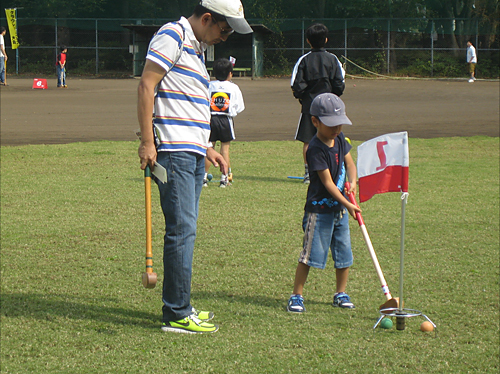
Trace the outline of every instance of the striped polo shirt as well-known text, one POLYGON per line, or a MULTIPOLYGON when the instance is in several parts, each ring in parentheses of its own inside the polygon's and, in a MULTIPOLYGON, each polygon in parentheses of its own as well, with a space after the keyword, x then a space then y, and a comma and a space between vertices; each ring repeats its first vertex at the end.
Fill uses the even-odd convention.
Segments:
POLYGON ((205 44, 198 42, 187 19, 183 17, 177 22, 169 23, 162 26, 151 40, 146 58, 164 68, 167 73, 157 87, 157 95, 155 101, 155 116, 154 120, 155 134, 158 142, 157 151, 183 151, 194 152, 205 156, 210 134, 209 77, 205 65, 204 56, 205 44))

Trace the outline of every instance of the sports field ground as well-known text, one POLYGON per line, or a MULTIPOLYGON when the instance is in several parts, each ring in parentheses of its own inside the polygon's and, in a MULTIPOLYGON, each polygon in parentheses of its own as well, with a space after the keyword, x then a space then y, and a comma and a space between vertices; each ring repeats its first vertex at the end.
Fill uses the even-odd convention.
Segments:
MULTIPOLYGON (((136 80, 68 79, 68 89, 56 89, 55 79, 49 79, 49 90, 32 90, 33 79, 8 79, 9 86, 1 88, 0 269, 0 373, 140 374, 145 373, 350 373, 425 374, 499 373, 499 315, 499 82, 455 80, 347 80, 344 98, 353 126, 345 126, 345 133, 353 139, 353 159, 361 142, 384 133, 407 130, 410 137, 410 195, 406 211, 403 296, 400 255, 401 200, 399 194, 379 194, 360 206, 385 277, 394 297, 404 297, 404 307, 420 310, 436 323, 436 333, 421 333, 422 315, 407 319, 405 330, 375 328, 380 305, 386 299, 357 223, 351 218, 351 239, 355 259, 349 275, 348 291, 357 309, 331 308, 335 272, 330 259, 325 271, 312 270, 305 291, 307 313, 300 315, 286 312, 303 236, 301 225, 307 185, 286 177, 303 174, 301 143, 292 141, 301 108, 290 92, 289 79, 234 79, 241 88, 248 108, 236 119, 237 141, 230 147, 234 179, 232 187, 221 189, 213 182, 201 193, 191 297, 195 308, 214 311, 220 332, 201 337, 161 332, 161 285, 147 291, 140 282, 145 267, 144 180, 137 155, 136 80)), ((153 188, 153 270, 163 279, 162 252, 164 225, 157 188, 153 188)))
MULTIPOLYGON (((346 104, 347 112, 354 125, 343 130, 345 134, 355 140, 365 140, 388 132, 408 131, 410 138, 426 138, 482 135, 499 137, 499 81, 477 81, 471 85, 465 80, 383 80, 347 79, 345 92, 342 98, 346 104)), ((136 140, 135 130, 139 127, 136 116, 136 90, 139 79, 68 79, 68 89, 56 89, 56 79, 48 79, 48 90, 32 89, 33 80, 9 78, 9 86, 1 88, 1 145, 50 144, 102 140, 136 140)), ((241 88, 247 108, 235 120, 236 140, 245 141, 272 140, 293 140, 300 112, 300 104, 292 96, 289 78, 252 80, 248 78, 235 78, 234 82, 241 88)))

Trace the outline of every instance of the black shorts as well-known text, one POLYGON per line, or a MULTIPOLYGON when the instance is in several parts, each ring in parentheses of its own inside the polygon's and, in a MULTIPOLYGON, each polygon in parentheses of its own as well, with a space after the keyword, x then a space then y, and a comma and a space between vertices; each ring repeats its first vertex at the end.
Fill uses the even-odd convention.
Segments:
POLYGON ((315 126, 313 124, 311 119, 311 115, 308 113, 301 113, 295 137, 295 139, 305 143, 309 143, 314 135, 315 135, 317 131, 315 126))
POLYGON ((209 140, 212 142, 220 141, 223 142, 229 142, 235 139, 234 130, 234 126, 232 117, 227 116, 223 115, 212 115, 210 123, 211 131, 209 140))

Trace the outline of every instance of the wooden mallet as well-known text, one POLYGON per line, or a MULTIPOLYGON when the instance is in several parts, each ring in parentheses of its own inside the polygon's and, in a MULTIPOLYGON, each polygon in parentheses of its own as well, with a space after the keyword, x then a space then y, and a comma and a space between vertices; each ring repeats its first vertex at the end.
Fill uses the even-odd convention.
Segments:
POLYGON ((152 221, 151 198, 151 170, 149 165, 147 165, 144 173, 145 179, 145 193, 146 227, 146 271, 142 275, 142 283, 145 288, 155 288, 157 281, 157 274, 153 272, 152 247, 152 221))
MULTIPOLYGON (((371 241, 362 217, 361 213, 357 212, 356 215, 356 219, 360 227, 366 244, 381 284, 382 290, 386 298, 386 302, 379 306, 379 310, 390 308, 398 308, 399 302, 399 298, 393 298, 388 287, 384 276, 379 263, 371 241)), ((349 197, 350 202, 358 207, 354 194, 350 192, 349 197)), ((345 187, 348 191, 350 188, 350 183, 346 181, 345 187)))

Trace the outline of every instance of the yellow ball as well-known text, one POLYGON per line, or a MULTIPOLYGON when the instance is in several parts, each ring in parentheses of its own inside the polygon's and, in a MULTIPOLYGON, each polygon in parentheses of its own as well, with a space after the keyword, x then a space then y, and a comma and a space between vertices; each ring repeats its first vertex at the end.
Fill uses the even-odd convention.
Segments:
POLYGON ((352 145, 350 138, 346 137, 345 136, 346 141, 351 145, 352 145))

